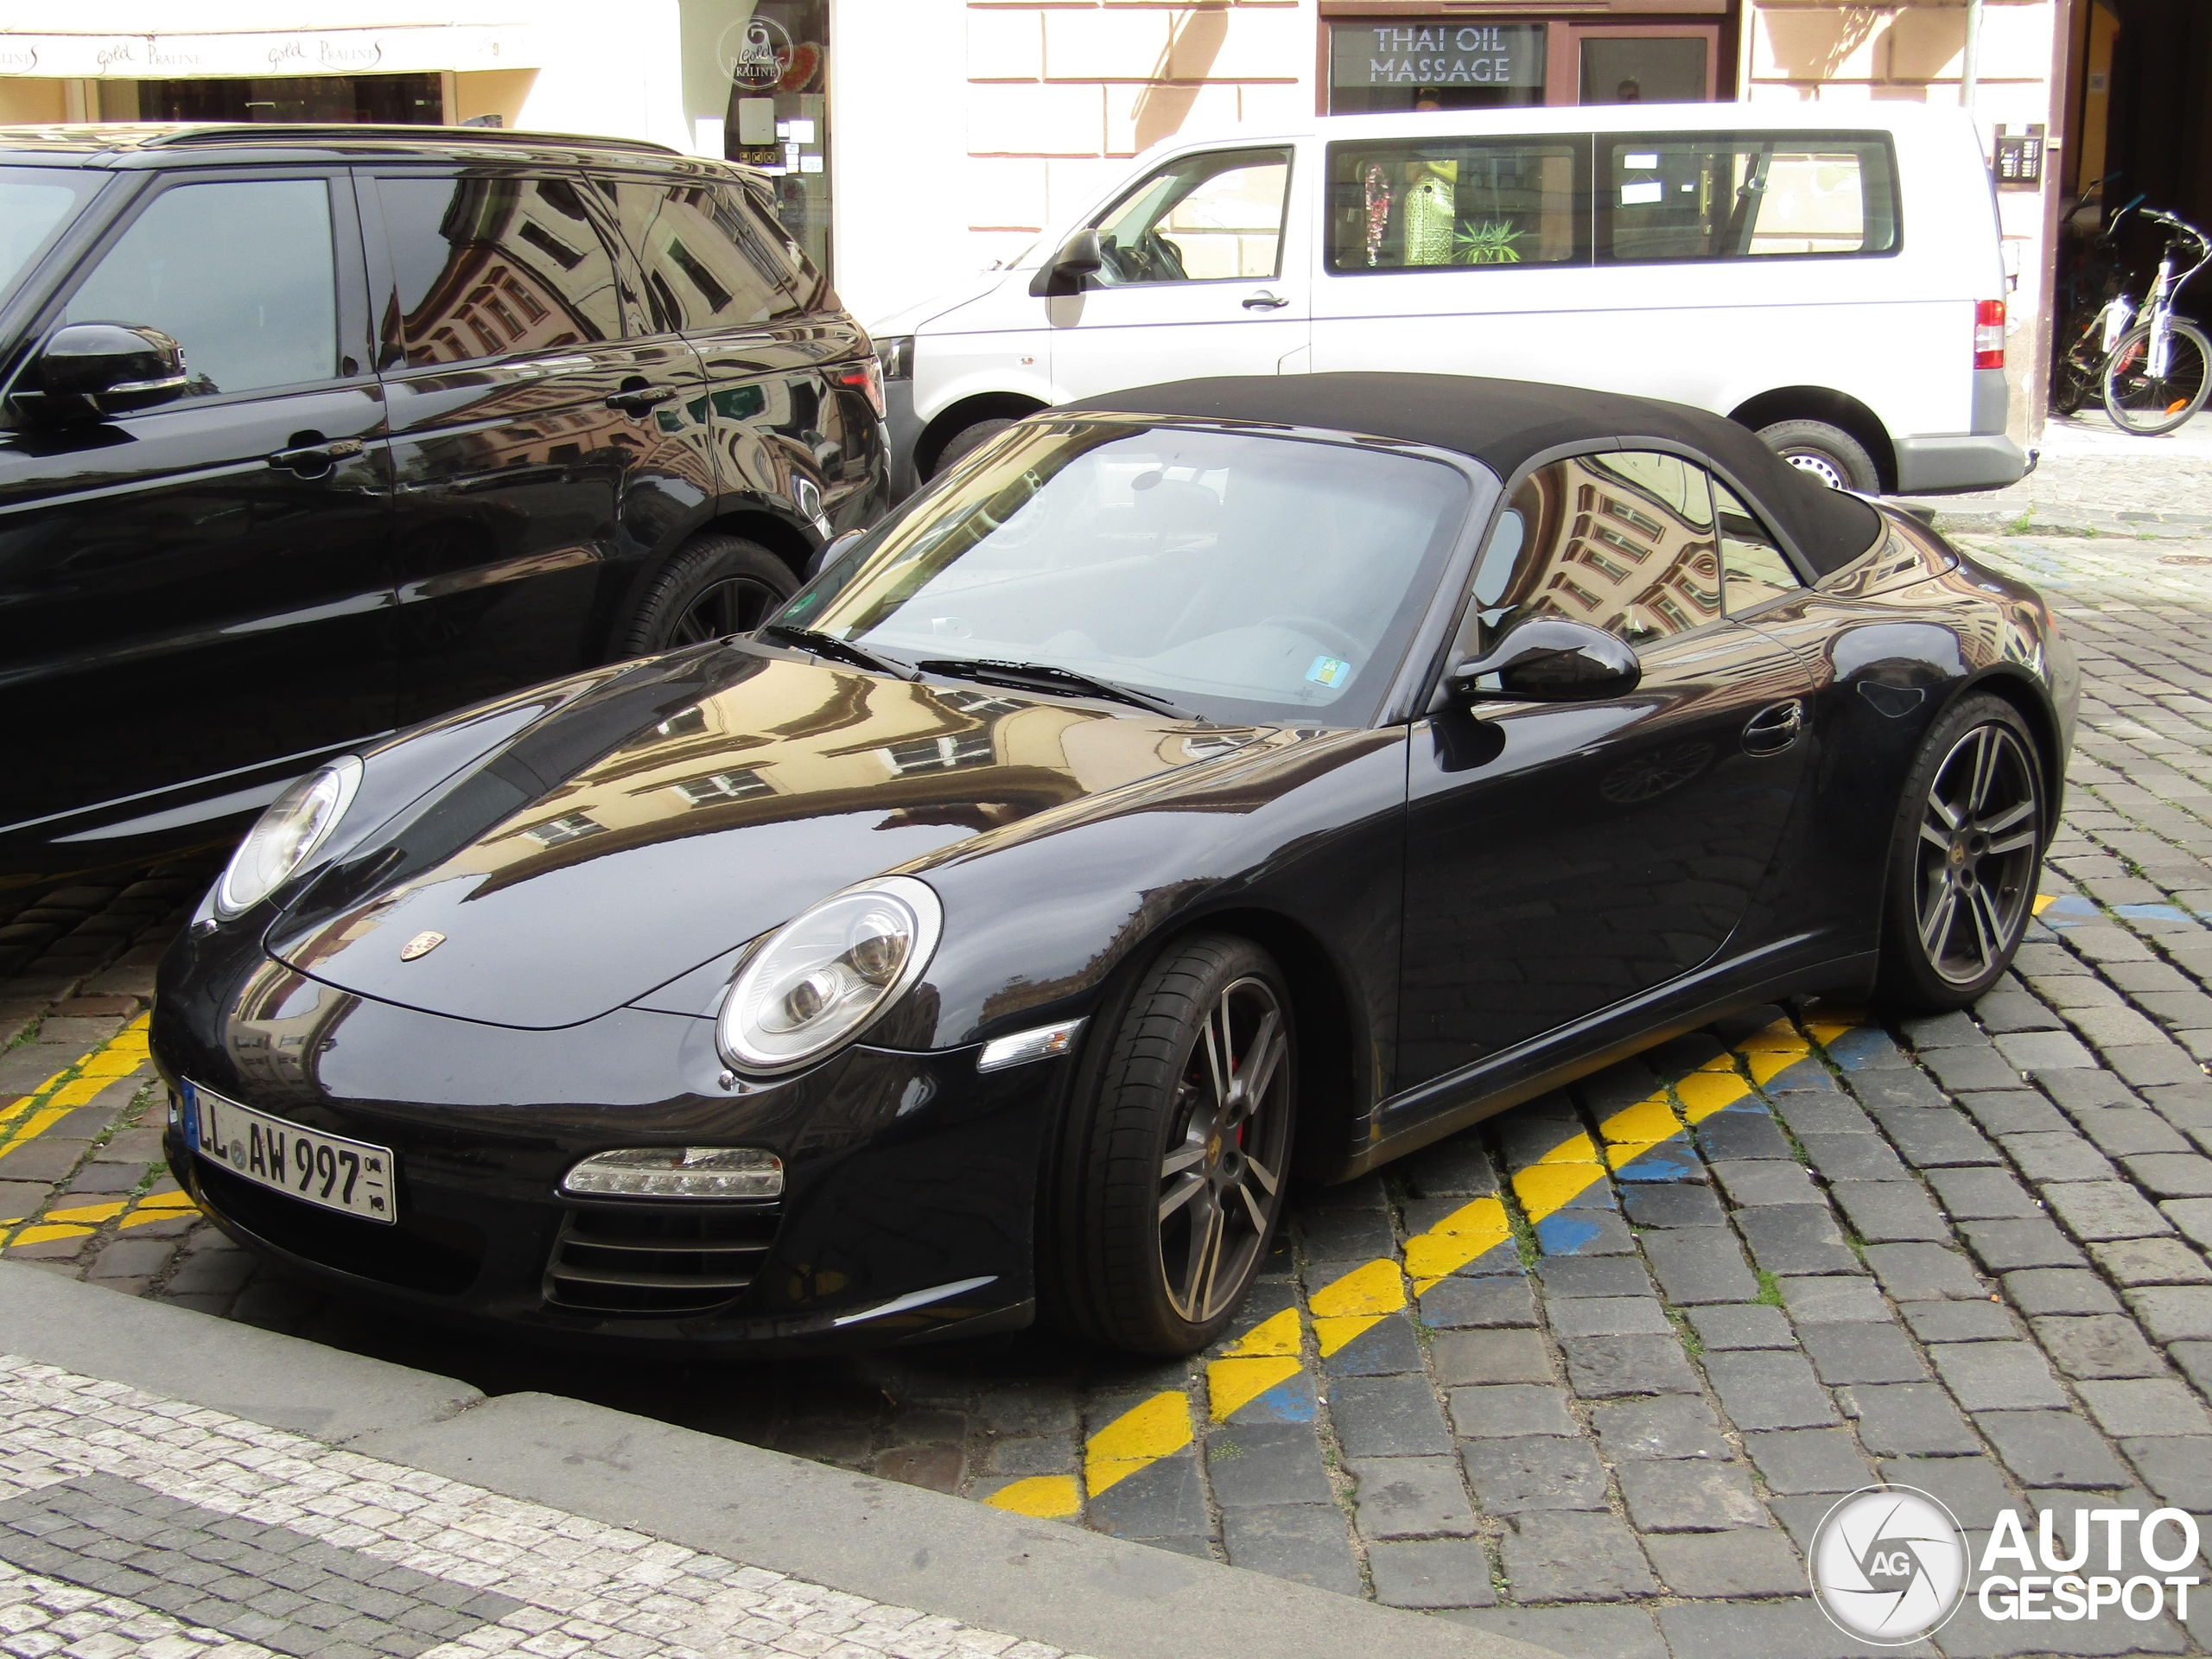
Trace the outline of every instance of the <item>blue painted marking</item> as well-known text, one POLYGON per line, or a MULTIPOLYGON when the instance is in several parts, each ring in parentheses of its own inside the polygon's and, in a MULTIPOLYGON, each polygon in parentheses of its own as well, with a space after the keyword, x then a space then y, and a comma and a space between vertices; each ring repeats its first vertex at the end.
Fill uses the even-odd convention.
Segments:
POLYGON ((1837 1090, 1834 1081, 1820 1062, 1809 1057, 1786 1067, 1760 1086, 1768 1092, 1796 1090, 1837 1090))
POLYGON ((1601 1230, 1597 1224, 1563 1210, 1537 1223, 1535 1229, 1541 1249, 1546 1255, 1572 1255, 1595 1240, 1601 1230))
POLYGON ((1238 1423, 1268 1421, 1306 1424, 1313 1421, 1318 1409, 1313 1378, 1303 1371, 1263 1393, 1233 1414, 1232 1421, 1238 1423))
POLYGON ((1636 1182, 1669 1182, 1696 1179, 1700 1162, 1689 1147, 1687 1134, 1679 1134, 1658 1143, 1614 1172, 1617 1180, 1636 1182))
MULTIPOLYGON (((2098 920, 2101 912, 2091 900, 2077 895, 2063 895, 2045 908, 2037 919, 2045 926, 2053 929, 2062 929, 2098 920)), ((2171 906, 2158 908, 2171 909, 2171 906)))
POLYGON ((1871 1069, 1895 1069, 1906 1064, 1900 1049, 1887 1032, 1878 1027, 1859 1027, 1843 1033, 1825 1046, 1829 1055, 1847 1071, 1871 1069))
POLYGON ((2113 906, 2114 913, 2128 919, 2152 919, 2171 921, 2189 921, 2196 918, 2188 912, 2172 904, 2158 903, 2154 904, 2128 904, 2113 906))

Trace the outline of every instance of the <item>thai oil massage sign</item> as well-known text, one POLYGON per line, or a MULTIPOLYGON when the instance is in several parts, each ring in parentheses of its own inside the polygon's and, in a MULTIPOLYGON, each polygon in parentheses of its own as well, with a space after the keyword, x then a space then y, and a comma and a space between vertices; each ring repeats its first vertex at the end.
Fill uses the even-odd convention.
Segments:
POLYGON ((1332 79, 1339 86, 1414 86, 1419 87, 1541 86, 1544 79, 1542 24, 1383 24, 1357 31, 1343 29, 1335 35, 1332 79), (1354 49, 1354 41, 1365 35, 1367 50, 1354 49))

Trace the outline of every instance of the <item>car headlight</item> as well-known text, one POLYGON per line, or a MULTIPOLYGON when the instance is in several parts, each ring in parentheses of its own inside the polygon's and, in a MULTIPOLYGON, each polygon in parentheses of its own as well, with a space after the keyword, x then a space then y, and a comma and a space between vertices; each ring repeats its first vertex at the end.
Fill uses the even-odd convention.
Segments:
POLYGON ((341 819, 355 795, 362 772, 361 760, 346 755, 293 782, 264 812, 234 854, 218 882, 214 894, 214 910, 227 920, 258 905, 311 858, 341 819))
POLYGON ((734 1069, 753 1073, 781 1073, 807 1065, 858 1033, 917 981, 929 962, 941 930, 942 906, 931 888, 910 876, 880 879, 826 899, 776 931, 755 951, 733 982, 717 1029, 723 1057, 734 1069))

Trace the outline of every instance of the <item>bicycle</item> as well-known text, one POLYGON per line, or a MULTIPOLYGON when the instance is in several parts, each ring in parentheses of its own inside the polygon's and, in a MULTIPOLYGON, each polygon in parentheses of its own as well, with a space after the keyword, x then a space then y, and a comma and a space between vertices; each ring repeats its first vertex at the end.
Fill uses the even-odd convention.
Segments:
MULTIPOLYGON (((2212 238, 2179 219, 2158 210, 2145 210, 2145 216, 2170 229, 2156 278, 2139 313, 2124 291, 2114 292, 2082 328, 2059 365, 2053 401, 2059 412, 2070 414, 2085 402, 2089 387, 2095 386, 2115 427, 2136 435, 2159 435, 2178 429, 2202 408, 2212 388, 2212 341, 2192 323, 2174 315, 2172 304, 2180 289, 2212 261, 2212 238), (2177 261, 2193 256, 2193 263, 2177 277, 2177 261)), ((2109 246, 2122 220, 2137 205, 2132 202, 2115 215, 2098 241, 2109 246)))

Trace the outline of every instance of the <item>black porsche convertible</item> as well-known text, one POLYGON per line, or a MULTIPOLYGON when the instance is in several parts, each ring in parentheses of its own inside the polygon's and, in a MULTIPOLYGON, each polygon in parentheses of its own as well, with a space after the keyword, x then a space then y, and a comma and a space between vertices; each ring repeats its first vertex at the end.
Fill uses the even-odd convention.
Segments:
POLYGON ((828 562, 760 632, 598 670, 459 713, 302 777, 253 830, 163 966, 151 1039, 171 1094, 168 1157, 200 1205, 244 1243, 356 1296, 556 1338, 804 1349, 1006 1330, 1043 1314, 1088 1340, 1157 1354, 1202 1348, 1245 1294, 1294 1182, 1344 1179, 1729 1010, 1791 993, 1874 993, 1901 1008, 1961 1007, 2000 975, 2023 934, 2057 805, 2078 688, 2072 652, 2037 594, 1974 564, 1911 516, 1816 486, 1725 420, 1638 399, 1457 377, 1335 375, 1185 382, 1036 415, 1001 435, 828 562))

